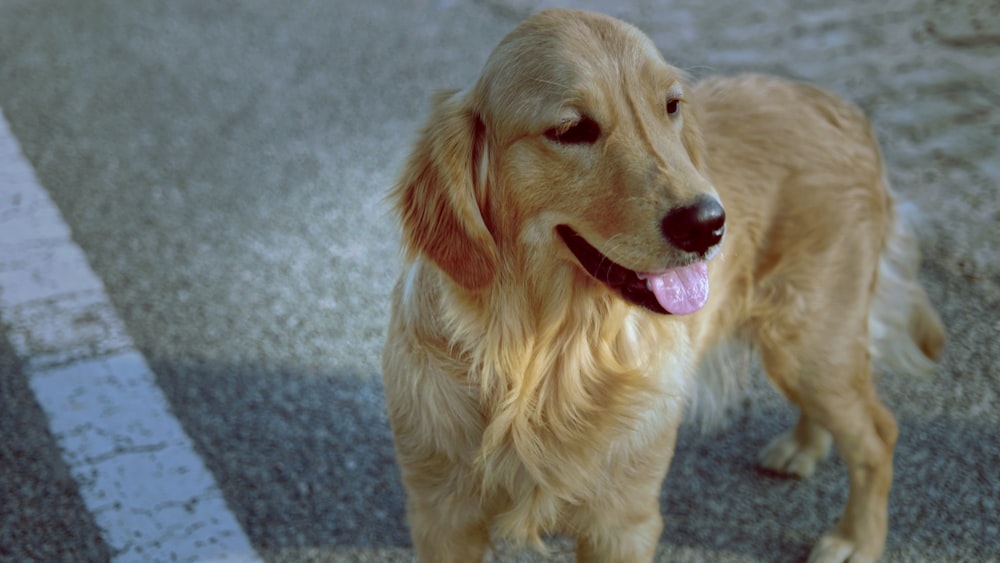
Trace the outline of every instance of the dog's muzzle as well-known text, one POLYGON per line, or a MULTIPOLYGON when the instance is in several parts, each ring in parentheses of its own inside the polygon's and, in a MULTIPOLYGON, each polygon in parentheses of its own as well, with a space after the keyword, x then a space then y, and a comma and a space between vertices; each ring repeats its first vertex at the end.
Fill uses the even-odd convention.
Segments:
MULTIPOLYGON (((704 260, 658 272, 636 272, 616 263, 594 247, 568 225, 557 225, 556 230, 583 268, 593 277, 617 292, 628 301, 658 314, 691 314, 701 309, 707 302, 709 290, 708 266, 704 260)), ((686 246, 680 249, 709 256, 721 241, 724 228, 724 214, 716 201, 714 208, 710 203, 700 207, 696 206, 681 209, 668 215, 679 222, 686 222, 690 228, 682 243, 686 246), (691 226, 695 222, 699 223, 700 227, 691 226), (690 234, 694 230, 697 234, 690 234)), ((675 231, 675 240, 681 236, 675 231)))

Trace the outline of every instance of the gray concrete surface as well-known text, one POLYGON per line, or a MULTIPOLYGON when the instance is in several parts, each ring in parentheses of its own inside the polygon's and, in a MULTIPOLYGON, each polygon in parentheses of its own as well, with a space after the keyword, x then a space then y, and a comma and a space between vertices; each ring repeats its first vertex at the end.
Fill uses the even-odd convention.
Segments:
MULTIPOLYGON (((532 0, 330 3, 0 0, 0 104, 41 182, 56 201, 165 392, 258 551, 269 561, 408 561, 412 558, 403 515, 403 500, 380 392, 378 360, 387 314, 387 295, 398 266, 396 226, 382 201, 423 118, 433 90, 470 85, 494 44, 521 19, 548 2, 532 0)), ((1000 344, 1000 201, 1000 45, 997 1, 860 1, 576 2, 627 19, 647 31, 671 61, 698 76, 755 69, 813 81, 856 101, 873 116, 897 190, 922 208, 928 290, 949 328, 950 344, 942 366, 932 380, 889 374, 880 385, 901 423, 886 561, 1000 561, 1000 403, 1000 344)), ((661 500, 666 523, 661 545, 661 561, 786 561, 804 557, 815 538, 835 520, 847 492, 843 466, 833 458, 805 483, 762 474, 752 463, 759 448, 792 421, 793 413, 758 379, 724 430, 706 436, 686 428, 661 500)), ((63 542, 62 552, 103 560, 85 514, 41 520, 32 534, 7 533, 11 522, 33 522, 27 507, 74 501, 29 404, 4 400, 0 415, 6 445, 14 432, 40 454, 0 457, 0 480, 29 502, 3 500, 0 558, 49 560, 38 541, 63 542), (41 479, 36 460, 55 473, 41 479)), ((503 550, 501 560, 538 560, 534 556, 503 550)), ((6 361, 0 376, 15 383, 19 371, 6 361)), ((555 560, 569 559, 558 545, 555 560)))

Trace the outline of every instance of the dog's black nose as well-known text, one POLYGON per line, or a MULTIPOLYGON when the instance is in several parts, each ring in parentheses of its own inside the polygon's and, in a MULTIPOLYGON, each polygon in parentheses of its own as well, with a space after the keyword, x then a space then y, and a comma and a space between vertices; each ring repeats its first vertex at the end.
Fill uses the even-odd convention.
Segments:
POLYGON ((725 212, 720 203, 714 197, 702 196, 695 204, 671 210, 664 218, 661 225, 664 236, 679 249, 689 252, 698 253, 703 253, 716 244, 722 239, 725 228, 725 212))

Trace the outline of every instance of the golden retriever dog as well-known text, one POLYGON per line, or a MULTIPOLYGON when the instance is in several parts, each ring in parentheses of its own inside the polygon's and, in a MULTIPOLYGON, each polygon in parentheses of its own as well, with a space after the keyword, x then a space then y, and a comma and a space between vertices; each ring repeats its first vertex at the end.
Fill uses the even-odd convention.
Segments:
POLYGON ((797 425, 766 447, 760 460, 767 469, 807 477, 834 443, 849 470, 850 490, 842 516, 811 550, 811 561, 874 561, 883 552, 897 425, 873 387, 873 363, 908 370, 930 370, 944 343, 943 327, 917 280, 918 249, 886 183, 878 145, 867 120, 856 107, 816 87, 758 75, 688 82, 638 29, 615 19, 587 12, 556 10, 535 14, 511 32, 492 52, 478 81, 466 91, 441 93, 390 197, 400 218, 407 262, 394 291, 383 366, 388 413, 407 495, 408 523, 421 562, 479 562, 495 540, 530 543, 544 551, 543 534, 560 533, 574 537, 579 561, 651 561, 663 529, 658 496, 670 463, 682 414, 700 378, 698 366, 735 343, 753 347, 773 384, 800 410, 797 425))

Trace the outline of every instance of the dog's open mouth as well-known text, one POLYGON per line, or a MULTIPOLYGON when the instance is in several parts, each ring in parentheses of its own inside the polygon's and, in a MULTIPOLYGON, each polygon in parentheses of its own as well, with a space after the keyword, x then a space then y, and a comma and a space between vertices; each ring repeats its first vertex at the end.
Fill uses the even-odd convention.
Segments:
POLYGON ((595 278, 620 293, 626 300, 657 313, 682 315, 694 313, 703 307, 708 300, 709 286, 706 262, 701 262, 656 273, 640 273, 626 268, 614 262, 591 245, 569 226, 560 225, 555 229, 586 271, 595 278))

